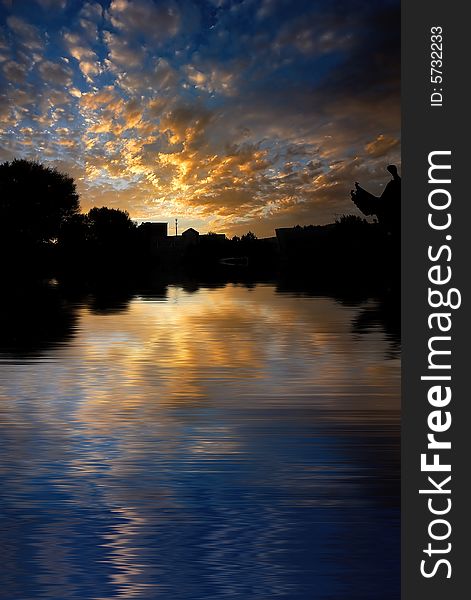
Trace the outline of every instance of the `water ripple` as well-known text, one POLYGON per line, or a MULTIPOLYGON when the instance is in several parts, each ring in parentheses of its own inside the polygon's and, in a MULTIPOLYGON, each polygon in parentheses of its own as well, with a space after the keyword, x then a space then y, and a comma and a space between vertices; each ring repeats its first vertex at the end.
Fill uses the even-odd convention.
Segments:
MULTIPOLYGON (((57 302, 44 313, 29 300, 37 319, 44 318, 49 327, 37 328, 29 346, 25 332, 15 333, 0 349, 0 433, 2 440, 0 524, 1 597, 10 600, 57 599, 267 600, 272 598, 366 600, 399 598, 399 360, 389 331, 360 317, 361 311, 377 311, 373 302, 355 306, 344 305, 331 298, 281 294, 271 285, 243 286, 229 285, 215 289, 186 290, 169 286, 164 297, 136 296, 117 310, 97 309, 92 302, 57 302)), ((24 305, 10 319, 21 321, 24 305)))

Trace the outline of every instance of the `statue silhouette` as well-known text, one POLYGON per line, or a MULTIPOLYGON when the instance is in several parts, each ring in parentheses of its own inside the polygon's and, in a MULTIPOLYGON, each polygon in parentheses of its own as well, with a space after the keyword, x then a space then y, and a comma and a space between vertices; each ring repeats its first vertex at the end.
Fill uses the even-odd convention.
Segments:
POLYGON ((390 234, 395 236, 400 234, 401 192, 401 179, 398 174, 397 169, 395 165, 389 165, 387 169, 393 178, 386 186, 380 197, 376 197, 364 189, 355 181, 355 190, 350 191, 352 200, 362 213, 367 216, 376 216, 380 225, 390 234))

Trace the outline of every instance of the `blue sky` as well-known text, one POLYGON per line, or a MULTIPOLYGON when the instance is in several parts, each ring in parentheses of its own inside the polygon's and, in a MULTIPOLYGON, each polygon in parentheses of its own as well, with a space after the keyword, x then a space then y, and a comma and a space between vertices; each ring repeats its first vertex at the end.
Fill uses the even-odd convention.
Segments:
POLYGON ((388 178, 385 165, 399 161, 400 114, 399 109, 399 2, 351 0, 198 0, 0 0, 0 161, 23 157, 39 160, 69 172, 77 181, 83 209, 103 205, 126 209, 136 220, 171 220, 178 216, 181 225, 239 234, 250 229, 261 235, 271 235, 275 226, 331 222, 338 214, 356 212, 348 194, 355 180, 377 193, 388 178))

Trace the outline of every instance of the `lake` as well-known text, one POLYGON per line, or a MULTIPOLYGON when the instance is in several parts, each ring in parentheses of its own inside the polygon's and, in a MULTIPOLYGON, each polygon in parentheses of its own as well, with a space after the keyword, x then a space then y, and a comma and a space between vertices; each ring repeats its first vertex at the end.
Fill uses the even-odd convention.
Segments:
POLYGON ((69 298, 53 288, 42 296, 23 294, 2 309, 3 340, 0 350, 1 454, 0 596, 8 600, 68 599, 271 600, 350 600, 399 599, 399 481, 400 359, 397 332, 392 330, 382 303, 374 299, 351 300, 294 291, 274 283, 257 284, 165 285, 156 290, 113 297, 90 295, 69 298))

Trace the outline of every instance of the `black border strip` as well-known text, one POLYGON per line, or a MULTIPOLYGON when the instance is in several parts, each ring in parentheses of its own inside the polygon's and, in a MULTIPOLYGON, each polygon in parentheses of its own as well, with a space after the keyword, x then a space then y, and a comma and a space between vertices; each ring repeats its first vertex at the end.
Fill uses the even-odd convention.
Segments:
MULTIPOLYGON (((467 48, 471 35, 470 5, 459 1, 405 0, 402 4, 402 271, 403 373, 402 406, 402 599, 409 600, 461 599, 470 597, 471 563, 471 528, 468 513, 471 509, 471 407, 470 383, 471 375, 471 354, 468 337, 471 332, 469 312, 471 244, 471 156, 470 123, 471 97, 468 93, 470 74, 470 53, 467 48), (437 331, 429 329, 427 318, 434 310, 428 306, 428 269, 434 264, 427 255, 429 245, 436 249, 449 244, 453 256, 448 263, 446 250, 437 262, 452 268, 452 279, 448 286, 457 288, 463 297, 460 309, 450 309, 452 324, 449 334, 451 355, 441 355, 441 363, 451 363, 451 370, 429 370, 428 365, 428 341, 437 331), (451 464, 450 494, 420 495, 419 489, 434 487, 426 482, 434 473, 421 472, 420 456, 427 451, 429 463, 435 451, 427 450, 427 435, 430 431, 427 417, 433 409, 426 396, 432 381, 421 381, 421 375, 451 375, 451 382, 442 381, 452 388, 452 398, 448 406, 440 410, 451 412, 452 422, 449 430, 436 436, 451 441, 451 449, 440 451, 440 462, 451 464), (449 190, 452 200, 449 210, 452 218, 451 227, 445 231, 433 230, 427 221, 429 211, 428 195, 434 186, 428 182, 428 157, 430 152, 451 150, 451 183, 434 185, 449 190), (442 517, 449 520, 452 529, 449 538, 439 542, 429 538, 428 527, 434 517, 428 509, 428 497, 437 498, 435 508, 446 508, 448 496, 452 502, 451 511, 442 517), (443 28, 443 82, 435 85, 431 82, 431 27, 443 28), (439 558, 449 559, 451 566, 451 578, 447 579, 448 567, 443 562, 434 577, 426 578, 421 573, 421 561, 427 559, 425 570, 431 571, 439 558), (431 88, 442 88, 443 98, 442 106, 430 106, 431 88), (452 545, 449 553, 427 555, 423 551, 430 541, 436 549, 452 545)), ((437 524, 433 530, 436 535, 445 535, 447 525, 437 524)), ((436 472, 436 482, 443 481, 445 473, 436 472)))

